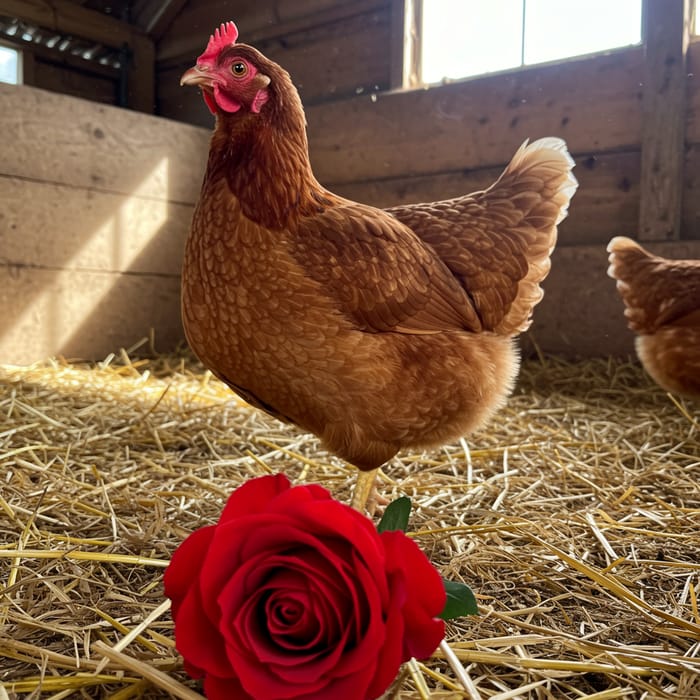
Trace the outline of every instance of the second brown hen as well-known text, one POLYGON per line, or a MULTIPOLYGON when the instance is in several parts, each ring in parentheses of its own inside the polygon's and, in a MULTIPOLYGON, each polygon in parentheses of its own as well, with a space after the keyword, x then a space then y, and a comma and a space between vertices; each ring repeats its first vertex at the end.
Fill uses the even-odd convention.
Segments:
POLYGON ((673 260, 652 254, 636 242, 626 237, 614 237, 609 244, 609 275, 617 280, 617 288, 625 304, 625 314, 630 328, 636 332, 635 346, 641 363, 655 382, 668 391, 700 398, 700 260, 673 260))
POLYGON ((216 32, 195 66, 182 76, 182 83, 198 85, 216 120, 207 170, 186 248, 182 292, 183 319, 189 344, 205 365, 251 404, 318 436, 328 449, 362 470, 375 470, 403 448, 426 448, 463 436, 483 424, 511 392, 520 361, 513 337, 529 326, 532 309, 542 296, 539 284, 547 274, 558 228, 577 185, 571 173, 573 163, 562 140, 549 138, 521 147, 497 182, 486 190, 452 200, 380 210, 336 196, 317 183, 310 166, 303 108, 288 73, 250 46, 236 44, 236 26, 229 22, 216 32))

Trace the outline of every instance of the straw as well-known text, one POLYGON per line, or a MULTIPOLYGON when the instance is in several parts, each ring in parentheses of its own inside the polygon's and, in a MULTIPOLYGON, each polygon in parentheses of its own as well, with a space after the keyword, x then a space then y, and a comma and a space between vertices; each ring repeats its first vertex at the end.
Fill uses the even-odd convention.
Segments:
MULTIPOLYGON (((446 578, 468 582, 477 595, 481 615, 449 622, 446 639, 431 659, 408 663, 391 692, 393 697, 505 700, 512 698, 614 700, 621 698, 700 698, 700 435, 697 404, 670 396, 654 386, 636 363, 605 359, 573 363, 545 357, 524 363, 517 388, 504 409, 476 434, 428 453, 402 454, 384 467, 379 489, 387 499, 408 494, 414 503, 409 532, 446 578)), ((190 680, 173 645, 173 626, 162 591, 162 573, 175 549, 191 531, 216 521, 228 494, 246 479, 283 470, 295 482, 319 482, 347 502, 357 472, 320 448, 317 440, 246 405, 185 353, 134 359, 125 350, 92 365, 56 359, 27 367, 0 366, 0 700, 22 696, 106 698, 201 698, 201 682, 190 680)))

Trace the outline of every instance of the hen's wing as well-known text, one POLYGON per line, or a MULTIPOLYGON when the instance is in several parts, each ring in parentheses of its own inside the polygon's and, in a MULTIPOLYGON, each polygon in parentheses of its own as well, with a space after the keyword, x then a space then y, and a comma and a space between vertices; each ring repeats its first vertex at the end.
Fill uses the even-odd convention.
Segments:
POLYGON ((630 238, 614 237, 606 248, 610 252, 608 274, 617 281, 617 288, 626 306, 625 313, 630 329, 645 334, 655 333, 663 325, 683 326, 700 324, 700 261, 690 260, 671 260, 651 254, 630 238))
POLYGON ((503 334, 515 334, 528 328, 532 310, 542 297, 540 283, 549 272, 551 252, 556 242, 557 226, 567 214, 568 204, 578 184, 571 171, 574 163, 561 139, 545 138, 530 144, 524 143, 496 182, 486 190, 442 202, 394 207, 386 210, 405 224, 434 249, 468 294, 484 328, 503 334))
POLYGON ((288 232, 290 250, 303 274, 319 282, 327 294, 335 299, 340 311, 354 322, 356 327, 369 332, 397 332, 423 334, 452 330, 481 331, 480 321, 468 297, 455 278, 431 248, 427 246, 408 228, 381 210, 337 198, 335 206, 300 220, 298 228, 288 232))

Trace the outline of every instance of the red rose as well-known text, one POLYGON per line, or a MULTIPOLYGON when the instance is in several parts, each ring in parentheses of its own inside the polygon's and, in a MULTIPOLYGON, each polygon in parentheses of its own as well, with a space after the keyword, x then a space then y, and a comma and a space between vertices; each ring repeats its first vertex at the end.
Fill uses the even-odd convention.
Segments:
POLYGON ((165 594, 171 599, 177 647, 191 676, 204 678, 204 692, 212 699, 270 700, 299 698, 322 700, 367 700, 379 697, 395 678, 400 664, 411 657, 424 658, 431 654, 444 636, 444 622, 438 619, 446 600, 442 579, 415 543, 399 531, 378 533, 368 518, 332 498, 327 490, 315 485, 293 487, 282 474, 252 479, 232 493, 217 525, 204 527, 191 534, 176 551, 165 574, 165 594))

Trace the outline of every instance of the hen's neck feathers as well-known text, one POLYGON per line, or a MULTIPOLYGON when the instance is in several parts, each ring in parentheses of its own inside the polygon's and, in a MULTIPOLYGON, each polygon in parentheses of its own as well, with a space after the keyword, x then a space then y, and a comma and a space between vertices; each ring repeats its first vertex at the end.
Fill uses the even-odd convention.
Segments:
POLYGON ((331 203, 331 196, 318 182, 312 172, 308 152, 305 117, 300 99, 288 76, 283 73, 273 77, 274 91, 262 114, 224 114, 219 116, 211 144, 206 179, 226 178, 232 194, 240 203, 242 213, 251 220, 271 229, 284 229, 300 218, 322 210, 331 203))

